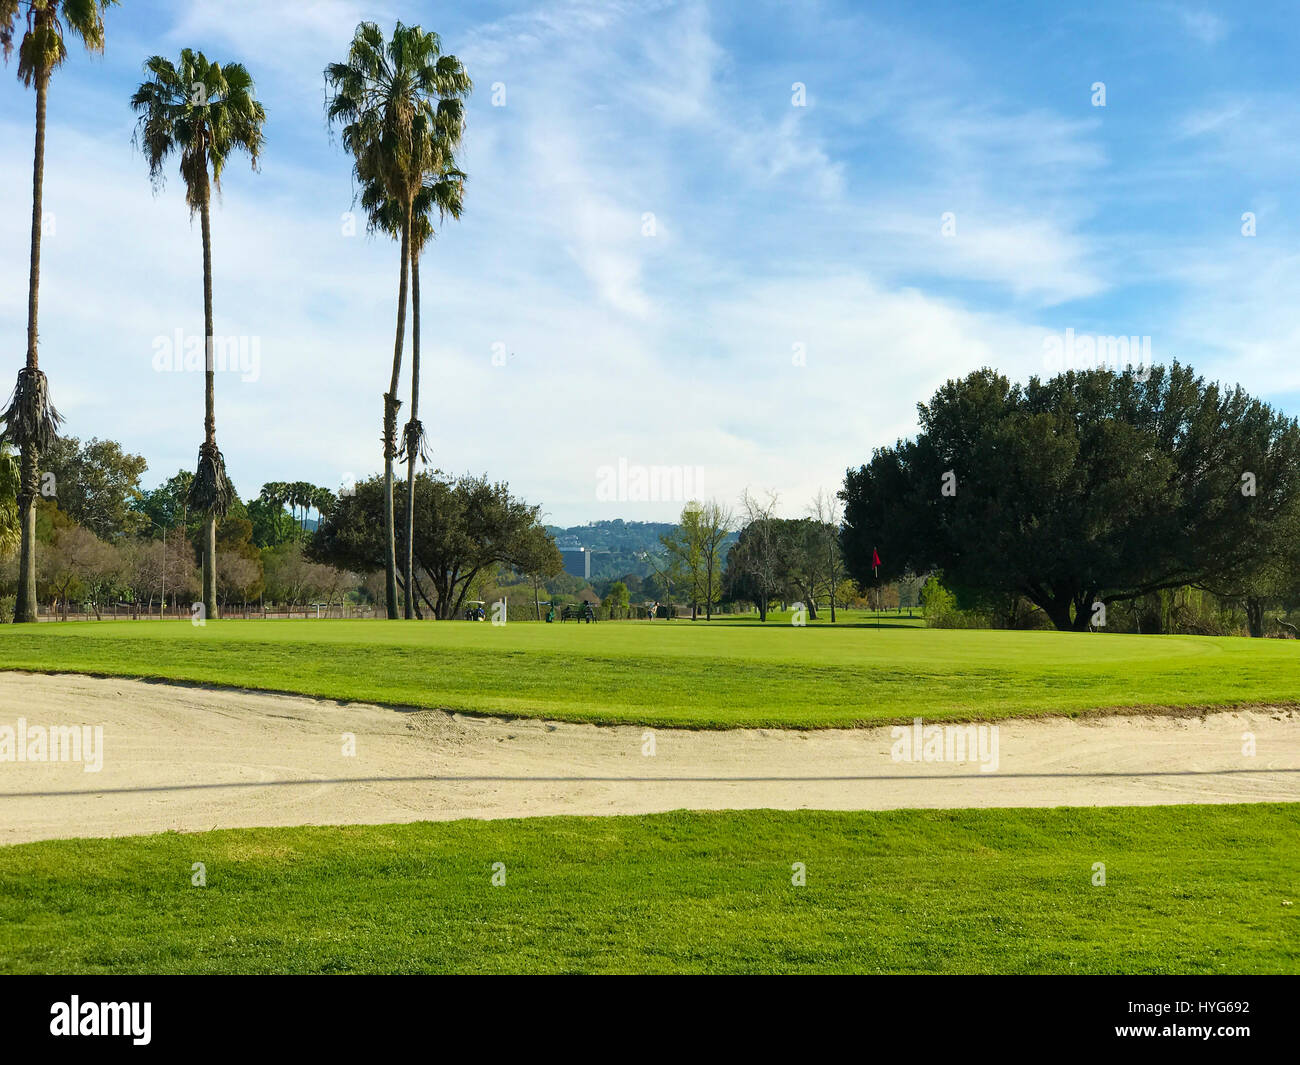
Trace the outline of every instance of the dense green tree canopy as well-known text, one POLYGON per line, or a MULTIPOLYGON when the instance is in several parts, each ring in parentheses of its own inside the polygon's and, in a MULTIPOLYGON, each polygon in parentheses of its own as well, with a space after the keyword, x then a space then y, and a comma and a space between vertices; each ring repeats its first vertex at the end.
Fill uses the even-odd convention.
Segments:
MULTIPOLYGON (((458 617, 469 588, 479 573, 500 563, 521 570, 535 569, 548 544, 554 552, 554 543, 538 520, 540 509, 510 495, 508 485, 469 475, 456 478, 421 472, 415 480, 416 531, 414 553, 417 569, 415 594, 440 618, 458 617)), ((314 559, 357 572, 369 572, 385 566, 383 478, 377 477, 357 484, 353 492, 340 498, 313 537, 309 553, 314 559)), ((398 497, 399 512, 404 512, 404 500, 398 497)), ((539 564, 554 570, 554 559, 548 565, 544 560, 539 564)))
POLYGON ((875 452, 870 462, 846 475, 843 544, 850 574, 863 583, 872 577, 872 549, 879 547, 883 579, 941 567, 946 582, 992 595, 1022 595, 1043 609, 1058 628, 1087 628, 1096 603, 1108 604, 1164 588, 1203 583, 1217 574, 1254 572, 1276 555, 1300 505, 1300 425, 1238 389, 1220 388, 1176 364, 1152 369, 1147 378, 1107 371, 1072 372, 1018 386, 988 369, 944 385, 920 411, 920 434, 875 452))
POLYGON ((263 548, 274 547, 294 539, 298 536, 300 530, 293 517, 287 512, 279 501, 272 501, 263 496, 249 501, 246 507, 248 518, 252 525, 252 538, 254 543, 263 548))
POLYGON ((75 437, 59 438, 41 457, 41 489, 46 498, 54 498, 66 514, 101 538, 109 539, 134 531, 137 521, 135 509, 141 498, 140 480, 148 465, 142 456, 127 453, 116 441, 92 439, 84 444, 75 437))
POLYGON ((140 529, 143 535, 154 537, 162 535, 162 529, 173 530, 185 525, 194 525, 198 515, 191 516, 188 511, 188 495, 194 474, 184 469, 155 489, 142 491, 134 506, 147 520, 140 529))
POLYGON ((766 620, 766 603, 773 599, 802 602, 813 618, 817 617, 818 600, 829 600, 840 561, 834 542, 834 527, 810 517, 786 519, 765 514, 745 526, 727 556, 723 590, 724 598, 750 600, 758 606, 761 619, 766 620))

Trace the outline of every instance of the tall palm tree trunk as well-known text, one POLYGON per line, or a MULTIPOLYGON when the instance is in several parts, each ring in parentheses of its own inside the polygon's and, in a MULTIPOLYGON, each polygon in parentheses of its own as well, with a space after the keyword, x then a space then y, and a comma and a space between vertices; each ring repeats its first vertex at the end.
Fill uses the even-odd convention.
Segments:
MULTIPOLYGON (((215 447, 215 407, 214 330, 212 295, 211 241, 209 205, 210 195, 205 187, 201 207, 205 332, 205 443, 215 447)), ((216 566, 216 514, 209 509, 205 517, 202 550, 203 562, 202 569, 204 613, 206 618, 217 619, 216 566)))
MULTIPOLYGON (((19 577, 13 621, 17 623, 37 621, 35 534, 36 519, 35 508, 39 477, 39 456, 35 444, 28 442, 21 445, 20 481, 17 499, 21 529, 19 577)), ((33 189, 29 273, 28 340, 26 358, 27 370, 38 370, 38 306, 42 217, 43 209, 43 165, 47 104, 48 74, 38 74, 36 80, 36 125, 32 185, 33 189)))
POLYGON ((20 468, 20 484, 17 499, 20 521, 20 565, 19 580, 13 621, 17 623, 38 621, 35 570, 36 511, 35 503, 38 481, 38 460, 34 446, 22 449, 20 468))
POLYGON ((397 580, 394 502, 394 462, 397 452, 397 418, 400 401, 397 397, 404 340, 407 299, 410 225, 408 209, 402 232, 398 314, 390 388, 384 397, 384 528, 386 572, 386 601, 388 619, 397 619, 397 580))
POLYGON ((413 588, 414 499, 414 486, 416 462, 420 448, 420 429, 418 419, 418 408, 420 377, 420 316, 419 253, 413 250, 411 256, 412 342, 412 374, 410 420, 411 431, 407 440, 407 504, 405 538, 404 579, 407 592, 404 617, 409 620, 413 618, 414 597, 408 590, 413 588))

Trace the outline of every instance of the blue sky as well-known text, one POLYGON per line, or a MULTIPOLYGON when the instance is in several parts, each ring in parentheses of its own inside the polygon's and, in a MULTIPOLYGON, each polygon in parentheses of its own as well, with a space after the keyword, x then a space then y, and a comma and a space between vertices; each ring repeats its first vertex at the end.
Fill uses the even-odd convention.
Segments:
MULTIPOLYGON (((989 364, 1018 379, 1047 371, 1046 339, 1074 333, 1150 337, 1154 360, 1178 359, 1295 412, 1300 408, 1300 256, 1294 204, 1300 161, 1300 96, 1293 91, 1297 22, 1284 5, 1109 4, 812 3, 396 3, 131 0, 108 13, 105 56, 73 51, 50 91, 41 303, 41 357, 71 435, 111 437, 149 458, 148 487, 194 462, 202 424, 202 375, 156 371, 157 339, 202 334, 201 249, 176 176, 154 196, 126 104, 146 56, 191 47, 250 67, 269 118, 261 172, 232 162, 213 218, 216 333, 257 339, 257 379, 218 375, 218 439, 243 497, 273 479, 331 485, 379 471, 378 431, 393 339, 398 254, 390 241, 343 233, 352 195, 348 160, 324 124, 322 67, 343 54, 358 20, 417 22, 438 32, 475 78, 462 164, 470 177, 463 220, 447 226, 423 258, 423 413, 438 467, 501 477, 561 525, 608 517, 670 519, 681 503, 608 500, 598 493, 601 466, 677 466, 697 470, 700 493, 733 502, 745 488, 775 491, 792 516, 878 446, 914 431, 916 405, 945 380, 989 364)), ((0 81, 0 346, 15 371, 24 353, 33 99, 9 65, 0 81)))

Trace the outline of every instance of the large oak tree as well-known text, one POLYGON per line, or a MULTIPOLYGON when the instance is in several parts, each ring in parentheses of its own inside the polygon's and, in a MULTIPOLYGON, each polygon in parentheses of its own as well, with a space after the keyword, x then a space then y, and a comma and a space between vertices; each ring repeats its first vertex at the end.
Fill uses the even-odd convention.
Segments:
MULTIPOLYGON (((453 478, 420 471, 414 480, 416 516, 412 601, 423 602, 439 620, 458 617, 471 587, 479 574, 503 563, 525 573, 540 567, 555 570, 559 551, 539 520, 540 508, 512 496, 507 484, 469 475, 453 478)), ((316 560, 358 572, 369 572, 386 566, 385 479, 378 477, 358 483, 352 493, 339 498, 310 542, 309 554, 316 560)))
POLYGON ((1103 370, 1068 373, 1018 386, 988 368, 946 384, 920 410, 919 434, 875 451, 870 462, 846 474, 843 544, 849 572, 861 582, 870 577, 873 546, 881 551, 883 580, 939 567, 947 582, 991 596, 1024 596, 1043 610, 1058 629, 1087 629, 1097 603, 1108 604, 1166 588, 1210 582, 1216 575, 1251 572, 1278 555, 1300 505, 1300 425, 1240 390, 1205 382, 1188 366, 1154 367, 1146 378, 1103 370))

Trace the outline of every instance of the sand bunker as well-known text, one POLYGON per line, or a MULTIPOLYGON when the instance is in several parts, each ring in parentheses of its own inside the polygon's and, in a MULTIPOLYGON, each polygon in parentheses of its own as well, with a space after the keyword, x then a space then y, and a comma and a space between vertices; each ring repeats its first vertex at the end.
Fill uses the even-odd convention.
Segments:
MULTIPOLYGON (((1300 714, 1290 710, 1251 709, 1189 717, 1132 716, 1004 721, 997 731, 997 771, 982 771, 979 761, 926 761, 934 736, 922 735, 915 761, 896 761, 891 753, 899 741, 888 728, 799 732, 772 730, 699 731, 580 725, 399 710, 298 697, 77 676, 0 673, 0 741, 24 719, 29 744, 36 728, 102 725, 102 769, 86 772, 90 743, 79 761, 0 761, 0 843, 83 836, 108 836, 232 827, 395 822, 569 814, 596 815, 645 813, 684 808, 869 809, 1300 801, 1300 714), (1242 753, 1253 736, 1254 756, 1242 753)), ((68 734, 55 753, 69 754, 68 734)))

